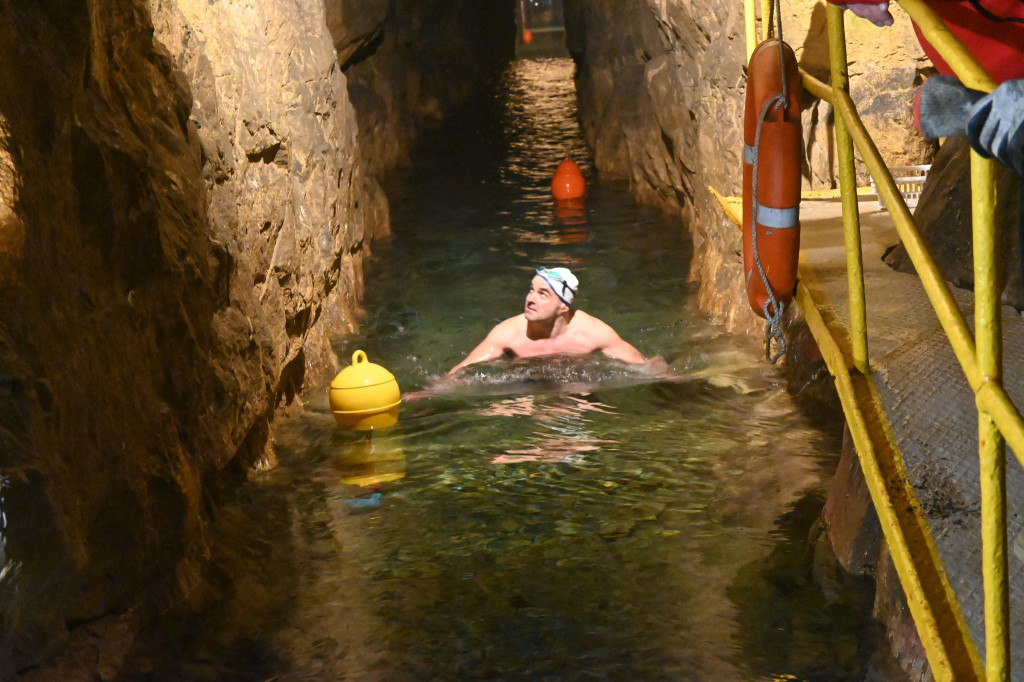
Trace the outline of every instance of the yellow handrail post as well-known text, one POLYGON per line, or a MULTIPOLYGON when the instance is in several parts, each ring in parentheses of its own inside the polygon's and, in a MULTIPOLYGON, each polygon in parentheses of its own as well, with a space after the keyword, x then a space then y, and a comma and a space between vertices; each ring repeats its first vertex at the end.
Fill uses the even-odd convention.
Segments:
MULTIPOLYGON (((1006 469, 1004 440, 992 417, 980 404, 978 416, 982 529, 982 561, 985 600, 986 676, 989 682, 1008 680, 1010 671, 1009 591, 1007 578, 1006 497, 1006 469)), ((974 256, 976 348, 979 368, 985 383, 1001 383, 1002 365, 1002 337, 1000 291, 1000 269, 997 253, 998 244, 994 221, 994 211, 997 199, 994 178, 994 161, 982 158, 972 150, 971 161, 973 248, 974 256)))
POLYGON ((758 42, 757 29, 757 20, 755 8, 755 0, 744 0, 744 13, 746 52, 747 63, 749 63, 750 58, 758 42))
POLYGON ((864 162, 875 181, 878 193, 883 200, 903 244, 915 268, 938 319, 960 363, 968 382, 973 390, 977 391, 982 382, 975 347, 974 337, 949 290, 948 285, 916 227, 912 216, 895 182, 892 178, 877 148, 863 126, 852 99, 845 93, 836 93, 835 109, 847 122, 847 128, 864 162))
MULTIPOLYGON (((978 396, 978 411, 980 483, 982 521, 982 569, 985 595, 986 677, 989 682, 1004 681, 1010 678, 1009 592, 1007 579, 1006 494, 1006 470, 1004 437, 982 397, 981 389, 988 385, 1000 387, 1002 370, 1002 341, 998 248, 994 219, 996 195, 992 160, 984 160, 972 150, 971 161, 973 247, 974 252, 976 353, 980 385, 973 386, 978 396)), ((947 62, 964 85, 972 89, 990 92, 997 84, 923 0, 901 0, 901 5, 947 62)))
MULTIPOLYGON (((842 116, 835 116, 835 124, 839 179, 841 192, 850 317, 851 343, 855 368, 865 375, 869 373, 862 247, 852 139, 842 116)), ((848 93, 848 68, 843 10, 834 4, 828 4, 827 11, 832 87, 834 91, 848 93)))
MULTIPOLYGON (((796 293, 810 325, 824 332, 814 332, 822 347, 842 401, 874 503, 934 677, 939 681, 979 680, 1005 682, 1011 678, 1011 643, 1007 548, 1007 443, 1024 465, 1024 419, 1002 386, 1003 362, 1000 243, 994 220, 996 202, 995 163, 971 152, 972 214, 975 289, 975 331, 970 329, 873 140, 867 132, 850 95, 843 11, 834 5, 827 6, 831 83, 827 85, 803 72, 801 76, 807 90, 834 106, 837 165, 842 202, 849 305, 849 346, 842 349, 830 335, 810 288, 800 287, 796 293), (880 399, 874 394, 868 354, 863 258, 853 150, 857 150, 873 180, 977 401, 981 511, 981 550, 984 596, 985 658, 981 658, 912 490, 901 487, 909 484, 884 418, 880 419, 881 436, 870 434, 859 405, 865 400, 877 406, 880 399)), ((965 86, 987 93, 997 84, 923 0, 897 0, 965 86)), ((761 0, 763 37, 769 35, 770 0, 761 0)), ((748 59, 751 51, 750 34, 757 36, 757 20, 748 18, 748 59)), ((754 14, 757 0, 744 0, 748 15, 754 14)))

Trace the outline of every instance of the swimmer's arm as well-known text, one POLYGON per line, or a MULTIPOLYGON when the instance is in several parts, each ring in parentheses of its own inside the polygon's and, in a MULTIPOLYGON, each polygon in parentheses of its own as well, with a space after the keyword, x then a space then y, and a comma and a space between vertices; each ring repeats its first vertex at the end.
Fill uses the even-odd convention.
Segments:
POLYGON ((448 372, 449 377, 467 365, 498 359, 503 356, 509 345, 507 338, 509 321, 506 320, 493 328, 481 343, 463 360, 448 372))
POLYGON ((646 358, 632 345, 620 337, 618 333, 608 324, 594 318, 594 332, 597 337, 598 349, 607 356, 616 359, 632 364, 641 364, 646 362, 646 358))
POLYGON ((606 356, 632 364, 642 364, 646 362, 646 358, 634 347, 616 334, 616 339, 601 349, 606 356))

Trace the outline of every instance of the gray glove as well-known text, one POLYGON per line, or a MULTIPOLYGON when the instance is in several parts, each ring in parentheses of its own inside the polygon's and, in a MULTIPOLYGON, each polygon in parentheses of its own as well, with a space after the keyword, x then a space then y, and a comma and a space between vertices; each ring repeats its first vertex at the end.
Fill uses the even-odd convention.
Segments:
POLYGON ((1024 178, 1024 79, 1014 79, 1002 83, 992 92, 978 100, 971 108, 967 122, 967 136, 973 148, 983 157, 993 158, 1012 169, 1019 177, 1024 178))

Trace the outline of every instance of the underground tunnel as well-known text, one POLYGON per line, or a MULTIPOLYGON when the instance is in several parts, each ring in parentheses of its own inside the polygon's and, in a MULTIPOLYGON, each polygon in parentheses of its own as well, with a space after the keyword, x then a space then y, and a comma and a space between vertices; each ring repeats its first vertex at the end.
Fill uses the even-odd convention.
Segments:
MULTIPOLYGON (((667 0, 428 0, 192 0, 28 2, 0 2, 0 311, 0 677, 13 680, 516 679, 916 679, 898 659, 923 659, 895 584, 879 588, 869 570, 846 571, 831 553, 823 512, 844 446, 842 413, 813 339, 794 321, 783 367, 763 362, 761 321, 745 303, 738 228, 724 219, 715 193, 741 193, 746 62, 742 4, 667 0), (643 355, 635 367, 612 357, 519 357, 452 370, 498 325, 529 306, 539 267, 573 271, 576 306, 643 355), (367 432, 340 429, 328 404, 331 382, 361 352, 393 374, 404 396, 396 425, 367 432), (552 175, 565 157, 580 167, 587 194, 568 203, 551 197, 552 175)), ((849 39, 863 50, 857 102, 892 165, 929 161, 937 150, 917 135, 906 107, 927 66, 904 15, 882 48, 867 26, 853 24, 849 39)), ((803 181, 809 190, 836 187, 833 114, 827 103, 805 95, 803 181)), ((804 0, 781 5, 788 36, 805 71, 827 73, 823 4, 804 0)))

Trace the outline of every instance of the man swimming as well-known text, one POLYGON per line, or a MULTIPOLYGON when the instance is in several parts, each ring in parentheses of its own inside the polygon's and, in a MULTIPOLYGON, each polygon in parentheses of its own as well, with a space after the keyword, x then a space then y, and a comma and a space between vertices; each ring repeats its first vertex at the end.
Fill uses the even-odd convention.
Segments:
POLYGON ((477 347, 461 362, 449 371, 450 375, 471 364, 497 359, 504 356, 525 357, 560 354, 569 355, 581 355, 600 351, 609 357, 633 364, 645 363, 646 359, 638 350, 620 337, 612 327, 595 317, 571 306, 578 289, 578 279, 566 268, 538 268, 525 299, 524 312, 497 324, 477 347))

